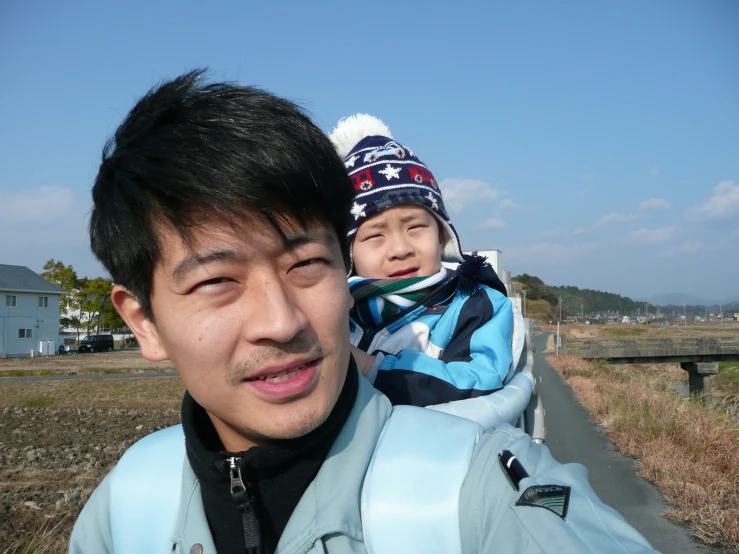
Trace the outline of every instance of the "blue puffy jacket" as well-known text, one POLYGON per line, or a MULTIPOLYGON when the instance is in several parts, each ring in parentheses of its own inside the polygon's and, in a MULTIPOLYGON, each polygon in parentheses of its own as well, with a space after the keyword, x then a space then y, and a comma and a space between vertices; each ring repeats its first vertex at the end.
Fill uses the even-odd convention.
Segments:
POLYGON ((367 378, 396 405, 428 406, 487 395, 501 389, 512 373, 512 350, 513 312, 511 302, 505 294, 505 288, 489 264, 480 265, 480 258, 470 258, 457 269, 452 276, 428 294, 422 301, 380 326, 363 330, 355 321, 351 320, 351 343, 377 357, 367 378))

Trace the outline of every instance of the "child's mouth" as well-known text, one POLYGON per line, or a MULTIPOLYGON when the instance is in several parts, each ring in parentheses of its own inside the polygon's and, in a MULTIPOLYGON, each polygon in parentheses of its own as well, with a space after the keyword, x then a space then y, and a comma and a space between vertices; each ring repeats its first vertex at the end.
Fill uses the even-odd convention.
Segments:
POLYGON ((395 272, 389 275, 389 278, 397 278, 412 277, 417 276, 419 268, 406 268, 395 272))

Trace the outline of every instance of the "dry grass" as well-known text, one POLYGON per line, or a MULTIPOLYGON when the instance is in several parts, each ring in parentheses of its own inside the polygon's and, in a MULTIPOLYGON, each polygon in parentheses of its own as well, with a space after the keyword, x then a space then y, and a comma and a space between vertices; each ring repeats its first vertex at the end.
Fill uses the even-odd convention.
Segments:
POLYGON ((15 382, 0 384, 0 408, 10 407, 47 408, 178 408, 184 392, 184 386, 178 377, 149 377, 145 378, 123 378, 91 380, 40 381, 31 383, 15 382))
POLYGON ((548 336, 544 353, 553 353, 556 351, 555 344, 555 334, 554 336, 553 334, 548 336))
POLYGON ((39 522, 31 531, 28 537, 20 537, 12 541, 2 552, 2 554, 47 554, 68 552, 68 538, 71 528, 71 518, 67 515, 57 518, 51 517, 39 522))
POLYGON ((639 473, 658 487, 675 510, 664 515, 672 520, 688 526, 696 536, 711 545, 728 546, 739 554, 739 426, 735 420, 698 402, 685 400, 674 394, 660 378, 633 366, 611 366, 567 356, 553 357, 548 359, 573 388, 582 403, 605 429, 620 451, 639 460, 639 473))
MULTIPOLYGON (((629 337, 656 338, 660 337, 669 338, 714 337, 734 337, 739 336, 739 322, 730 322, 723 325, 715 323, 707 323, 683 325, 672 325, 664 326, 655 324, 643 325, 617 324, 613 325, 595 324, 590 325, 578 324, 561 324, 560 329, 561 333, 573 338, 620 337, 629 337)), ((541 325, 542 329, 556 332, 556 324, 554 325, 541 325)))
POLYGON ((50 375, 83 374, 121 372, 160 371, 173 371, 174 367, 170 361, 152 362, 144 359, 139 351, 113 351, 113 352, 48 356, 29 358, 16 358, 0 359, 0 376, 15 376, 27 374, 30 376, 35 374, 50 375))

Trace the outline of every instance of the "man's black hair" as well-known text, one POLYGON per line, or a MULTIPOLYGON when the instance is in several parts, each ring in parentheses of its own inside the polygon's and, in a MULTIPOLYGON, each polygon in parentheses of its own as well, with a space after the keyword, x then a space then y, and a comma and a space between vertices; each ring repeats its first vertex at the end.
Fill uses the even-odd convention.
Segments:
POLYGON ((351 185, 344 166, 329 140, 297 105, 254 87, 222 83, 204 84, 202 69, 185 74, 150 90, 133 108, 103 149, 102 162, 92 190, 94 205, 90 222, 91 248, 117 284, 123 285, 137 297, 147 317, 153 319, 150 297, 153 271, 160 256, 159 234, 164 224, 172 227, 186 240, 189 229, 200 216, 245 218, 245 208, 260 212, 276 228, 291 221, 304 225, 311 221, 320 221, 334 227, 346 262, 348 258, 347 228, 351 201, 351 185))

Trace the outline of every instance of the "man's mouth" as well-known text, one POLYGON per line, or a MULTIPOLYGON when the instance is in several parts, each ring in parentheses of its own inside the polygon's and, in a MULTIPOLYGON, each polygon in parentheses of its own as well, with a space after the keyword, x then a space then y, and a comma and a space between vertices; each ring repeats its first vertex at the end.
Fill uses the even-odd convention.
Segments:
POLYGON ((255 376, 247 378, 243 381, 255 391, 260 397, 268 402, 276 402, 281 403, 310 394, 315 388, 320 377, 319 370, 323 357, 311 359, 294 359, 287 362, 264 368, 255 376))
POLYGON ((416 275, 419 269, 418 267, 412 267, 408 268, 402 269, 390 274, 389 277, 392 278, 410 277, 416 275))
POLYGON ((274 373, 265 372, 255 377, 246 379, 248 381, 264 381, 272 383, 277 383, 287 381, 296 377, 305 369, 310 365, 315 363, 318 360, 311 360, 293 368, 287 368, 281 371, 274 373))

